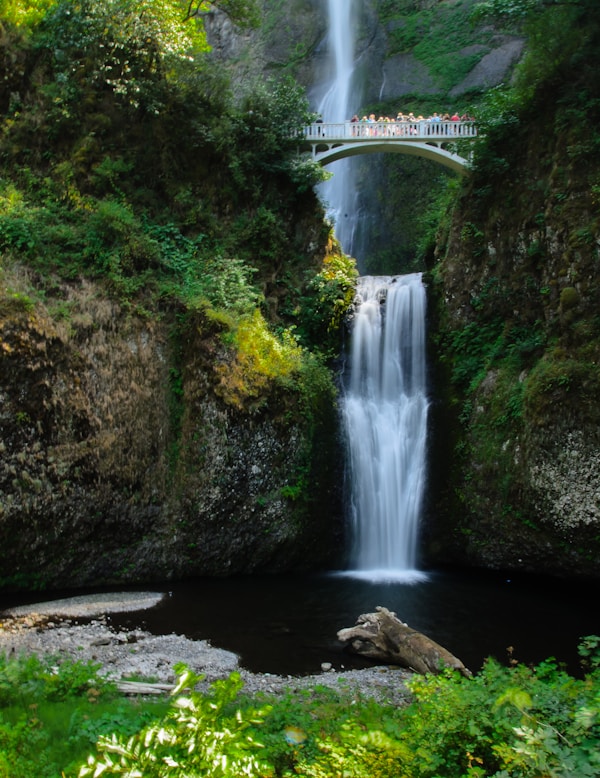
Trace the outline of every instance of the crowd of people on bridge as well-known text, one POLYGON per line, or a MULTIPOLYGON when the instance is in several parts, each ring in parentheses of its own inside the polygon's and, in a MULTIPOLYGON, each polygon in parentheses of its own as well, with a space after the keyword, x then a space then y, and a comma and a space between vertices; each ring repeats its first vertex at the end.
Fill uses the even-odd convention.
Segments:
MULTIPOLYGON (((377 117, 374 113, 360 117, 357 113, 347 122, 342 125, 331 125, 327 132, 316 132, 325 135, 336 134, 335 126, 345 126, 344 136, 348 136, 348 124, 351 137, 394 137, 432 135, 438 136, 463 135, 469 135, 476 134, 473 128, 474 118, 468 114, 449 113, 441 114, 434 112, 426 117, 422 115, 416 115, 412 112, 406 113, 398 112, 397 117, 381 116, 377 117)), ((318 118, 317 125, 322 124, 322 119, 318 118)))
POLYGON ((406 113, 398 112, 397 117, 381 116, 377 119, 374 113, 359 118, 356 113, 349 122, 354 125, 352 134, 358 137, 376 136, 380 135, 387 136, 428 134, 428 128, 432 134, 439 134, 443 127, 444 134, 453 134, 451 122, 456 123, 474 123, 474 118, 468 114, 460 115, 456 112, 452 114, 439 114, 435 112, 427 116, 419 115, 415 116, 413 112, 406 113))

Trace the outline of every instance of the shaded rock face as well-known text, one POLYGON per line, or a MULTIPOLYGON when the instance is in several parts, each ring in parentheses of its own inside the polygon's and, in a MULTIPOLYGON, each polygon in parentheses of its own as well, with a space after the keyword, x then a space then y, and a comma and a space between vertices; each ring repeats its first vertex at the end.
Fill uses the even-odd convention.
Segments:
POLYGON ((273 407, 296 410, 285 415, 265 408, 248 414, 228 407, 215 393, 214 363, 227 357, 216 335, 201 320, 174 338, 174 321, 157 322, 127 313, 92 284, 82 283, 57 289, 57 298, 34 306, 24 296, 5 290, 0 295, 0 585, 12 588, 78 586, 204 575, 318 568, 330 557, 339 509, 331 446, 336 446, 335 429, 309 425, 298 410, 297 396, 273 397, 273 407), (311 473, 311 452, 319 435, 319 450, 328 457, 330 467, 311 473), (70 309, 69 320, 58 321, 54 307, 59 302, 70 309), (296 486, 303 474, 310 486, 304 491, 296 486))
MULTIPOLYGON (((541 94, 528 115, 502 132, 479 170, 473 172, 446 239, 440 245, 440 261, 431 287, 438 304, 437 334, 446 378, 451 388, 447 398, 456 410, 456 426, 445 426, 442 436, 455 442, 447 453, 447 489, 432 511, 435 531, 429 545, 436 559, 474 563, 481 566, 590 577, 600 576, 600 347, 598 271, 600 240, 593 184, 599 174, 598 161, 586 139, 587 126, 569 124, 560 116, 560 86, 553 85, 553 96, 541 94)), ((575 90, 576 74, 565 74, 566 89, 575 90)))
POLYGON ((300 83, 309 85, 323 81, 323 69, 326 65, 326 52, 327 20, 324 3, 320 0, 266 0, 263 4, 262 26, 259 31, 241 31, 234 27, 226 15, 216 10, 206 17, 206 29, 208 41, 212 48, 213 56, 234 73, 234 81, 242 88, 254 79, 270 75, 276 75, 293 70, 300 83))
POLYGON ((380 93, 382 99, 387 100, 411 93, 428 94, 436 94, 438 90, 435 83, 426 66, 421 63, 410 53, 394 55, 382 63, 382 84, 380 93))
MULTIPOLYGON (((512 38, 503 43, 499 40, 496 47, 487 52, 461 83, 451 89, 449 94, 453 97, 459 96, 472 90, 492 88, 502 83, 522 56, 524 45, 524 40, 519 38, 512 38)), ((473 46, 468 49, 460 53, 467 56, 472 52, 473 46)))

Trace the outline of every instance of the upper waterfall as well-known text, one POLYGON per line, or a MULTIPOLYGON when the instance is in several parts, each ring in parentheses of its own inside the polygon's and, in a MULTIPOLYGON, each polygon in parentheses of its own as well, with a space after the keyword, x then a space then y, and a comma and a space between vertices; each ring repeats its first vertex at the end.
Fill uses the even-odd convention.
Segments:
MULTIPOLYGON (((330 61, 330 78, 323 88, 324 92, 317 109, 324 122, 342 122, 348 120, 360 102, 360 96, 354 79, 355 59, 356 0, 327 0, 327 9, 329 20, 328 52, 330 61)), ((356 221, 355 206, 356 197, 352 171, 352 161, 342 160, 333 164, 333 177, 319 187, 320 194, 332 219, 336 236, 346 253, 353 255, 353 239, 356 221)))

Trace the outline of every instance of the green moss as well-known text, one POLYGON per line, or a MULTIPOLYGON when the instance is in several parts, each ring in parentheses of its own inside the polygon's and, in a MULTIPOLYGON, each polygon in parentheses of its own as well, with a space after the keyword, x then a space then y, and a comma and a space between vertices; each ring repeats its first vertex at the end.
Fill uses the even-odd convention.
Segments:
POLYGON ((32 312, 35 308, 35 303, 29 295, 19 292, 12 292, 8 291, 0 297, 0 316, 8 318, 19 314, 32 312))
POLYGON ((563 350, 558 349, 541 358, 529 375, 525 384, 524 405, 530 423, 541 425, 551 421, 559 408, 562 414, 575 413, 587 416, 589 423, 596 422, 600 419, 600 409, 596 401, 600 393, 600 365, 595 362, 584 361, 567 355, 563 350))
POLYGON ((580 293, 573 287, 566 287, 562 289, 560 296, 560 307, 562 311, 567 311, 576 307, 580 301, 580 293))

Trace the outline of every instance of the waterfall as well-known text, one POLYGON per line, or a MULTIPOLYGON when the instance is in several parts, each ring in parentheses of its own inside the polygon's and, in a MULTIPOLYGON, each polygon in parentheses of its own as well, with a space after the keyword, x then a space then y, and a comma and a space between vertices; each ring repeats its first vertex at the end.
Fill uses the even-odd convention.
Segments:
MULTIPOLYGON (((318 105, 318 111, 325 122, 346 122, 358 108, 359 96, 353 83, 355 55, 354 50, 355 18, 355 0, 327 0, 329 21, 329 36, 328 47, 331 63, 331 77, 325 88, 325 92, 318 105)), ((345 159, 334 163, 331 167, 332 178, 320 186, 320 195, 326 206, 330 217, 333 222, 336 236, 346 252, 352 256, 355 221, 355 188, 353 184, 352 165, 350 160, 345 159)))
POLYGON ((343 417, 348 446, 351 488, 350 505, 353 536, 352 574, 371 579, 416 581, 424 577, 416 568, 418 528, 426 476, 426 443, 428 402, 426 392, 425 347, 425 320, 426 296, 420 273, 394 277, 363 277, 359 279, 351 342, 350 373, 343 399, 343 417))
MULTIPOLYGON (((412 581, 425 577, 416 568, 418 528, 426 473, 426 438, 428 405, 425 380, 425 292, 420 273, 399 277, 362 277, 359 281, 353 326, 349 376, 343 398, 343 418, 349 454, 350 507, 353 533, 352 575, 375 579, 412 581)), ((359 110, 361 97, 355 82, 355 58, 356 0, 328 0, 330 77, 323 89, 317 108, 325 122, 344 122, 359 110)), ((336 236, 346 253, 354 255, 354 233, 358 218, 351 160, 340 160, 331 166, 332 178, 320 187, 320 193, 333 220, 336 236)))

